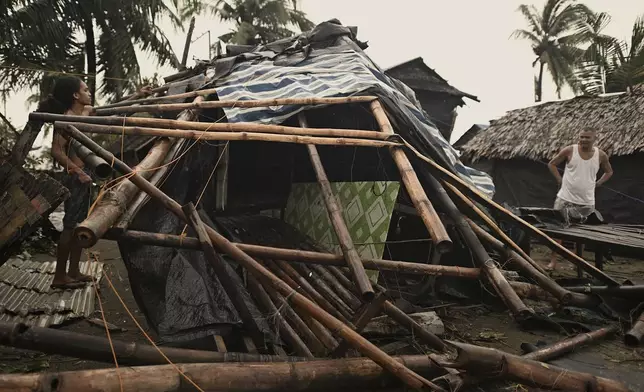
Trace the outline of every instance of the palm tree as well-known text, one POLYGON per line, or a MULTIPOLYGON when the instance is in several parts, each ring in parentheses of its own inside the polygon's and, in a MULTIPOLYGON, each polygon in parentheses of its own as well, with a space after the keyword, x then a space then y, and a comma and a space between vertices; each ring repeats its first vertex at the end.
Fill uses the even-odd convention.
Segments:
POLYGON ((86 74, 92 93, 96 93, 96 74, 102 75, 100 93, 108 98, 115 99, 132 92, 140 78, 140 69, 136 53, 137 48, 153 54, 161 65, 171 64, 177 68, 179 64, 167 38, 157 24, 164 18, 170 18, 177 28, 180 22, 173 9, 180 7, 179 0, 168 0, 169 4, 162 0, 5 0, 0 7, 0 17, 3 21, 0 32, 0 86, 16 89, 41 87, 41 95, 46 94, 51 86, 52 77, 59 73, 86 74), (41 74, 43 70, 49 71, 43 79, 41 74))
POLYGON ((311 29, 315 26, 297 6, 297 0, 217 0, 213 3, 206 0, 191 0, 184 9, 191 14, 195 14, 207 9, 223 21, 234 23, 235 27, 232 31, 219 37, 222 42, 243 45, 254 45, 265 44, 280 39, 289 37, 296 34, 295 30, 306 31, 311 29))
POLYGON ((584 52, 579 46, 589 39, 583 24, 590 11, 587 7, 572 0, 548 0, 540 12, 535 6, 521 5, 519 10, 528 22, 528 29, 518 29, 513 34, 514 38, 528 40, 531 44, 533 51, 536 56, 533 66, 539 64, 539 72, 535 80, 535 101, 540 102, 542 98, 542 92, 544 68, 547 66, 556 86, 558 96, 560 97, 562 87, 567 84, 574 89, 576 85, 574 81, 573 68, 584 52))
POLYGON ((633 91, 634 87, 639 84, 644 84, 644 15, 640 15, 636 20, 633 27, 630 42, 618 42, 614 47, 614 51, 608 54, 606 61, 608 63, 606 75, 606 92, 610 92, 633 91))

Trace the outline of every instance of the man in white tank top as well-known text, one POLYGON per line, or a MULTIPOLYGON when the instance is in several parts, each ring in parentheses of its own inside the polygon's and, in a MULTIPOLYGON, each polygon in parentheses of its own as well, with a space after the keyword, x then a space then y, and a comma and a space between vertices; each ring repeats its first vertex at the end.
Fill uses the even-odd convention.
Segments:
MULTIPOLYGON (((583 220, 595 211, 595 188, 602 185, 614 174, 606 153, 594 146, 597 136, 596 131, 591 128, 585 128, 579 135, 579 143, 568 146, 561 150, 550 162, 548 167, 560 186, 553 208, 561 212, 568 225, 571 217, 583 220), (563 178, 559 172, 557 166, 565 161, 566 162, 563 178), (597 175, 601 167, 603 174, 597 181, 597 175)), ((556 265, 556 255, 553 251, 548 269, 554 269, 556 265)))

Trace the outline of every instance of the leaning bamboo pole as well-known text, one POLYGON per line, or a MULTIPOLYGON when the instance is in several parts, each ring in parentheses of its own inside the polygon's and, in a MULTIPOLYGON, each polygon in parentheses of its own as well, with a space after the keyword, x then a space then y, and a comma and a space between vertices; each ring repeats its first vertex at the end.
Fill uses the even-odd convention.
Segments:
POLYGON ((520 247, 508 236, 503 231, 500 227, 477 206, 454 186, 447 182, 442 182, 446 189, 450 191, 476 214, 476 216, 484 221, 489 229, 491 230, 500 238, 502 243, 509 247, 532 265, 532 267, 540 273, 545 275, 546 271, 537 263, 520 247))
POLYGON ((106 116, 125 113, 158 112, 179 111, 193 109, 236 108, 252 108, 291 105, 328 105, 371 102, 377 98, 373 96, 352 96, 350 97, 312 98, 286 98, 255 100, 231 100, 184 103, 168 104, 144 105, 110 108, 98 108, 94 110, 95 115, 100 116, 106 116))
MULTIPOLYGON (((295 363, 232 363, 210 364, 188 364, 178 365, 178 369, 203 390, 211 392, 280 392, 284 391, 303 392, 318 392, 332 390, 360 391, 377 390, 392 388, 400 389, 401 383, 384 370, 367 358, 320 360, 295 363)), ((134 391, 141 392, 176 392, 196 389, 185 381, 172 365, 163 366, 127 367, 66 372, 0 375, 0 392, 40 392, 51 391, 64 392, 81 391, 104 392, 134 391)), ((425 355, 391 358, 400 368, 408 368, 419 373, 419 377, 433 377, 442 374, 442 370, 425 355)))
MULTIPOLYGON (((424 264, 405 261, 396 261, 380 259, 361 259, 367 270, 379 270, 426 275, 458 277, 466 279, 480 279, 480 268, 424 264)), ((318 264, 324 266, 346 266, 343 256, 330 253, 324 253, 292 249, 278 248, 239 243, 234 244, 245 252, 255 257, 281 260, 289 262, 298 262, 310 264, 318 264)), ((157 246, 191 249, 199 250, 200 246, 197 238, 165 234, 145 232, 130 230, 121 233, 111 230, 106 233, 104 238, 117 241, 125 241, 134 242, 157 246)))
POLYGON ((619 286, 618 282, 579 256, 569 250, 540 230, 514 214, 495 202, 472 185, 439 165, 431 159, 426 157, 419 152, 409 143, 405 142, 405 145, 416 154, 418 158, 428 163, 443 179, 443 181, 448 182, 461 190, 480 203, 489 207, 499 212, 507 219, 515 222, 540 239, 543 243, 578 267, 580 267, 592 276, 607 285, 612 286, 619 286))
POLYGON ((624 343, 628 346, 632 347, 636 347, 643 343, 644 343, 644 310, 642 313, 632 326, 632 327, 624 336, 624 343))
POLYGON ((524 321, 534 314, 534 310, 526 306, 510 285, 495 261, 491 258, 474 232, 467 222, 465 217, 458 209, 439 182, 428 172, 421 172, 428 186, 432 188, 437 199, 445 210, 447 215, 451 218, 472 253, 474 259, 481 269, 481 272, 485 275, 497 294, 502 300, 512 313, 515 319, 520 322, 524 321))
MULTIPOLYGON (((59 128, 71 125, 80 130, 87 133, 119 135, 156 136, 172 138, 181 138, 194 140, 213 141, 255 141, 303 144, 343 146, 366 147, 382 148, 387 147, 398 146, 397 143, 379 140, 339 137, 325 137, 247 132, 213 132, 156 128, 112 126, 81 123, 82 122, 56 122, 55 126, 59 128)), ((252 130, 252 126, 249 126, 249 130, 252 130)))
POLYGON ((465 370, 469 373, 483 377, 490 377, 516 381, 527 385, 554 390, 574 391, 585 392, 589 390, 600 392, 627 392, 631 390, 621 382, 567 369, 561 368, 507 353, 495 349, 481 347, 458 342, 450 342, 457 350, 457 357, 455 362, 449 364, 443 363, 443 365, 460 370, 465 370))
MULTIPOLYGON (((100 197, 91 211, 87 218, 74 229, 74 233, 78 246, 85 248, 93 247, 98 241, 126 210, 129 203, 136 195, 138 190, 137 186, 130 182, 127 178, 123 178, 113 189, 110 189, 100 197)), ((171 140, 163 138, 157 141, 151 149, 148 154, 134 169, 145 177, 150 177, 153 173, 153 169, 159 166, 170 150, 171 144, 171 140)))
POLYGON ((204 122, 138 117, 106 117, 84 116, 74 116, 32 112, 29 116, 30 121, 37 121, 53 123, 58 122, 63 123, 67 122, 109 126, 128 127, 143 127, 161 129, 218 132, 247 132, 292 135, 359 138, 379 140, 387 140, 389 136, 377 131, 327 128, 309 128, 305 130, 299 127, 241 122, 241 123, 204 122))
POLYGON ((166 347, 157 348, 150 345, 123 341, 73 332, 50 328, 35 327, 20 323, 13 324, 5 323, 0 323, 0 344, 6 346, 27 350, 38 351, 46 354, 59 355, 87 360, 113 364, 115 355, 120 365, 140 366, 145 365, 163 365, 168 363, 164 355, 174 363, 256 362, 270 362, 303 361, 307 358, 299 357, 273 356, 260 354, 238 353, 226 353, 166 347))
POLYGON ((189 203, 181 208, 186 217, 189 224, 195 232, 200 242, 205 258, 212 267, 226 294, 237 311, 244 327, 252 339, 256 347, 265 347, 264 335, 258 325, 244 298, 241 287, 236 284, 231 275, 233 273, 231 269, 227 268, 226 262, 215 250, 211 241, 206 232, 205 225, 194 207, 193 203, 189 203))
POLYGON ((99 106, 94 108, 94 110, 101 110, 134 105, 147 104, 158 102, 181 99, 192 98, 199 96, 206 96, 211 94, 215 94, 217 89, 212 88, 210 89, 206 89, 193 91, 171 95, 167 95, 155 97, 151 97, 128 100, 106 105, 99 106))
MULTIPOLYGON (((409 160, 401 148, 391 148, 391 154, 394 161, 400 172, 401 178, 407 192, 425 225, 434 244, 439 253, 444 253, 450 250, 452 246, 452 242, 432 204, 427 197, 417 176, 409 160)), ((371 101, 371 110, 379 125, 381 132, 387 135, 395 135, 393 129, 381 104, 378 100, 371 101)))
MULTIPOLYGON (((383 303, 388 299, 383 292, 379 292, 369 303, 366 303, 362 311, 358 314, 354 323, 356 332, 361 333, 371 320, 382 312, 383 303)), ((330 356, 336 358, 343 357, 350 347, 346 342, 342 341, 338 346, 331 354, 330 356)))
MULTIPOLYGON (((443 391, 443 389, 420 376, 394 360, 376 346, 358 334, 339 320, 326 312, 307 298, 296 291, 247 254, 241 250, 216 231, 210 227, 206 226, 207 233, 211 240, 220 250, 229 255, 257 277, 264 284, 270 285, 287 298, 304 313, 317 320, 327 328, 351 343, 356 349, 393 374, 410 387, 415 389, 428 388, 434 390, 443 391)), ((123 162, 101 147, 77 129, 70 127, 66 130, 71 136, 78 140, 100 157, 114 163, 115 169, 123 174, 131 175, 130 180, 151 196, 159 201, 180 219, 188 222, 179 204, 135 172, 123 162)))
MULTIPOLYGON (((352 274, 355 283, 363 299, 367 301, 374 297, 374 292, 359 255, 354 245, 350 234, 343 217, 341 207, 332 189, 316 147, 313 145, 307 145, 309 156, 318 182, 328 215, 337 238, 340 245, 341 251, 352 274)), ((300 112, 299 119, 299 123, 302 128, 309 128, 304 114, 300 112)))
POLYGON ((306 277, 310 284, 337 310, 349 321, 353 318, 353 309, 348 305, 337 295, 335 291, 331 289, 321 277, 308 266, 303 264, 296 263, 291 265, 302 274, 301 275, 306 277))

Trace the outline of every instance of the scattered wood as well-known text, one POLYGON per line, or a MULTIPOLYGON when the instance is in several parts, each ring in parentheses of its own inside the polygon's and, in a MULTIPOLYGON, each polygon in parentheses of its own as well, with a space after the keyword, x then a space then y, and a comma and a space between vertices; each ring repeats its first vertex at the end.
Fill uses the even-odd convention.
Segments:
MULTIPOLYGON (((409 330, 407 328, 403 328, 399 323, 389 317, 378 317, 371 320, 371 321, 363 330, 364 336, 375 337, 383 337, 404 336, 409 334, 409 330)), ((429 312, 417 313, 409 314, 408 316, 423 329, 437 336, 442 336, 445 332, 445 328, 442 321, 436 312, 431 311, 429 312)))
POLYGON ((624 336, 624 341, 627 346, 634 347, 638 346, 644 342, 644 310, 639 317, 635 322, 632 327, 624 336))

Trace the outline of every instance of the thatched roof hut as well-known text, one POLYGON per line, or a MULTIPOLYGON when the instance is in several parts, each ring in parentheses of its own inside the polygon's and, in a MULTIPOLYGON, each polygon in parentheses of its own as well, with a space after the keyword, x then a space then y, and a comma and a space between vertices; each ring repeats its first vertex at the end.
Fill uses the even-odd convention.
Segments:
POLYGON ((552 207, 557 190, 557 185, 547 168, 547 162, 563 147, 576 143, 578 134, 584 127, 593 126, 599 131, 597 145, 609 155, 615 173, 612 179, 602 187, 597 189, 596 197, 597 207, 607 220, 622 223, 644 223, 644 180, 639 172, 644 162, 644 88, 632 93, 623 93, 597 97, 579 97, 563 101, 550 102, 511 111, 504 116, 491 122, 490 127, 459 147, 463 160, 492 175, 496 186, 496 200, 515 206, 552 207))
POLYGON ((551 102, 511 111, 501 118, 493 121, 488 129, 478 135, 461 147, 463 154, 471 160, 488 159, 508 159, 519 157, 535 160, 552 158, 563 146, 576 142, 580 129, 589 126, 596 127, 599 131, 598 147, 602 149, 610 156, 621 156, 633 154, 644 150, 644 94, 644 88, 638 92, 632 94, 622 93, 599 97, 579 97, 568 100, 551 102))

